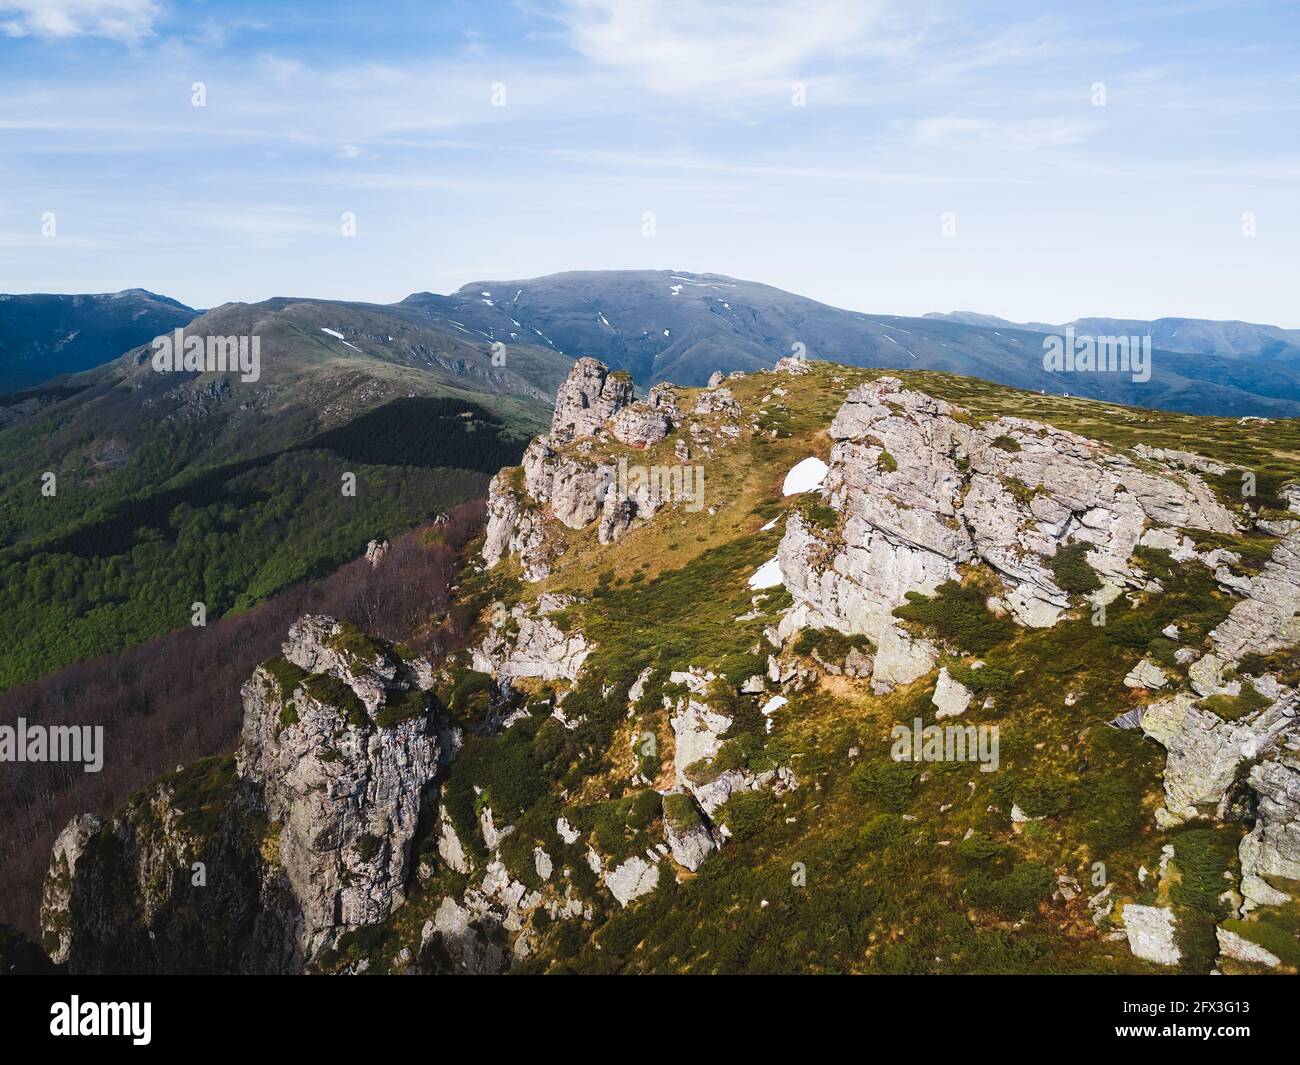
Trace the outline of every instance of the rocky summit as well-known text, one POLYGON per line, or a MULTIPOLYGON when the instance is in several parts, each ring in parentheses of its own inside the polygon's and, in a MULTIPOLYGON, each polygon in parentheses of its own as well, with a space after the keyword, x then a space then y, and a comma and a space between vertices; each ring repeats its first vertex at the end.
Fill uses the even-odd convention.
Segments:
MULTIPOLYGON (((582 357, 559 389, 551 426, 491 480, 484 533, 463 562, 451 615, 421 619, 431 657, 321 614, 302 616, 242 687, 243 729, 232 755, 180 768, 109 815, 76 816, 54 845, 42 916, 47 957, 72 971, 200 969, 322 973, 965 972, 1263 973, 1300 968, 1300 471, 1298 427, 1143 412, 922 371, 886 373, 789 358, 753 373, 714 374, 703 389, 658 385, 639 395, 629 375, 582 357)), ((390 566, 395 549, 371 543, 368 566, 390 566)))

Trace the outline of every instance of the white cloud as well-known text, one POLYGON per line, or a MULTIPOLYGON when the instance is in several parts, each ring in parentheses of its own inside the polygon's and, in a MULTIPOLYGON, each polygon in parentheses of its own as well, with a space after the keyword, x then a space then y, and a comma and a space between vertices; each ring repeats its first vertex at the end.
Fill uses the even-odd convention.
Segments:
POLYGON ((872 40, 886 6, 885 0, 806 0, 794 5, 785 0, 704 2, 700 0, 562 0, 553 13, 563 26, 570 46, 595 63, 624 70, 659 93, 685 93, 707 90, 743 94, 774 91, 805 75, 809 66, 832 56, 850 56, 888 47, 883 40, 872 40))
POLYGON ((8 16, 0 20, 0 31, 12 37, 68 38, 82 36, 93 36, 134 43, 151 34, 154 23, 161 13, 161 4, 156 0, 0 0, 0 16, 8 16))

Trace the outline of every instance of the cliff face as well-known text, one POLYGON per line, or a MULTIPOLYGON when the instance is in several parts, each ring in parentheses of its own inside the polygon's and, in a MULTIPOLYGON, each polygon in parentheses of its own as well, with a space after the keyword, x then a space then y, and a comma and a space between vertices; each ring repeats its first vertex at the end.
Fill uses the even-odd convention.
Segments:
POLYGON ((420 687, 432 674, 330 617, 307 616, 292 626, 281 657, 261 664, 243 688, 244 729, 236 755, 188 766, 134 797, 127 809, 106 822, 88 815, 76 818, 58 838, 48 877, 42 914, 47 950, 74 971, 228 971, 295 972, 347 932, 382 921, 403 901, 409 854, 426 787, 438 771, 441 755, 430 698, 420 687))

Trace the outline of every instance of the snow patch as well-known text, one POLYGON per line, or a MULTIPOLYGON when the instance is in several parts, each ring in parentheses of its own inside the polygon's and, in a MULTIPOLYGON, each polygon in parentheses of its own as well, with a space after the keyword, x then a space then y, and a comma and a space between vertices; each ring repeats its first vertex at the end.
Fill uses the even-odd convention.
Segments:
POLYGON ((774 557, 762 565, 748 579, 749 586, 755 590, 776 587, 782 584, 782 576, 778 557, 774 557))
POLYGON ((796 464, 788 473, 783 484, 782 493, 786 496, 807 492, 819 486, 827 475, 828 467, 823 461, 815 457, 809 457, 796 464))

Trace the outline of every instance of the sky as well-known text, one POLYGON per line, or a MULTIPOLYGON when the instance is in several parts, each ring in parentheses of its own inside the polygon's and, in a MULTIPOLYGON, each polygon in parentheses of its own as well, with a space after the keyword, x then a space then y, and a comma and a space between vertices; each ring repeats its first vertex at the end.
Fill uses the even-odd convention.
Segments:
POLYGON ((98 292, 143 287, 198 307, 288 295, 393 303, 414 291, 448 292, 473 281, 514 279, 573 269, 666 269, 732 274, 859 311, 902 315, 968 309, 1021 321, 1061 322, 1081 316, 1233 318, 1300 328, 1300 142, 1300 4, 1276 0, 1025 3, 990 0, 516 0, 254 3, 177 0, 0 0, 0 292, 98 292))

